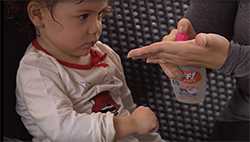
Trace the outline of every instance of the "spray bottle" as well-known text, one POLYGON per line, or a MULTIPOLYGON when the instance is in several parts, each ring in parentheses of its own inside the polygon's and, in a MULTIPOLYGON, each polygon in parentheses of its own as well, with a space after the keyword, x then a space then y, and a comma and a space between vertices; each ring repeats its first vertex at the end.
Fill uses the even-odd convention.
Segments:
MULTIPOLYGON (((202 103, 205 97, 206 91, 206 83, 207 79, 206 74, 206 70, 204 67, 198 66, 178 66, 179 70, 180 70, 181 74, 176 77, 178 78, 172 79, 171 78, 171 82, 176 98, 177 101, 190 104, 198 104, 202 103)), ((176 41, 184 41, 189 39, 188 35, 185 33, 177 33, 176 37, 176 41)))

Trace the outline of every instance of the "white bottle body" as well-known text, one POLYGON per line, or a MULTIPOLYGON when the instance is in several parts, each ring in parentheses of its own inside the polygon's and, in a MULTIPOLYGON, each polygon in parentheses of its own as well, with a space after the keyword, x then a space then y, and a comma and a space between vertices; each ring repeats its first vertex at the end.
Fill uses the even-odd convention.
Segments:
POLYGON ((199 104, 203 102, 205 97, 206 91, 206 84, 207 80, 206 73, 206 69, 202 67, 201 67, 181 66, 179 67, 183 74, 182 75, 181 79, 171 80, 171 82, 176 98, 177 101, 190 104, 199 104))

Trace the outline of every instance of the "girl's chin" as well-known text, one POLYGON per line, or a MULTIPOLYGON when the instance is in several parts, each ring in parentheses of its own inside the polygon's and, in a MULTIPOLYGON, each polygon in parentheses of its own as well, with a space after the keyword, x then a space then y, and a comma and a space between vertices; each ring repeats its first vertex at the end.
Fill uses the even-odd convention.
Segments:
POLYGON ((90 52, 90 49, 92 48, 84 48, 86 49, 82 49, 78 52, 83 56, 87 56, 90 52))

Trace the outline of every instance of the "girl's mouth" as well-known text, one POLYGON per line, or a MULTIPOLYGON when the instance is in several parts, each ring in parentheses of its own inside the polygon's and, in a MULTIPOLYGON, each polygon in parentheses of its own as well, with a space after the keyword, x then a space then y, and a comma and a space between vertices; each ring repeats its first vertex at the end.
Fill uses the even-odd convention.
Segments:
POLYGON ((88 43, 84 43, 82 46, 82 48, 90 48, 94 46, 96 42, 86 42, 88 43))

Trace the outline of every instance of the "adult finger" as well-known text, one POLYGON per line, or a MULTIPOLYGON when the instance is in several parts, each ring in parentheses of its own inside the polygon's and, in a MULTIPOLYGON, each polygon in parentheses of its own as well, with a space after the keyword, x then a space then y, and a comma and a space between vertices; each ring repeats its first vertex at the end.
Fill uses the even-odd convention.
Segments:
POLYGON ((129 51, 128 55, 126 56, 129 58, 139 58, 145 56, 149 54, 158 53, 156 52, 161 52, 163 47, 165 47, 167 43, 164 42, 166 41, 162 41, 160 42, 154 43, 150 45, 139 48, 134 49, 129 51))
POLYGON ((184 33, 182 32, 187 33, 191 40, 192 39, 194 38, 196 34, 194 30, 191 22, 186 18, 182 18, 177 24, 177 28, 178 32, 184 33))
POLYGON ((175 38, 177 33, 177 29, 172 29, 174 30, 171 30, 170 34, 169 34, 165 36, 164 36, 162 40, 165 41, 175 41, 175 38))

